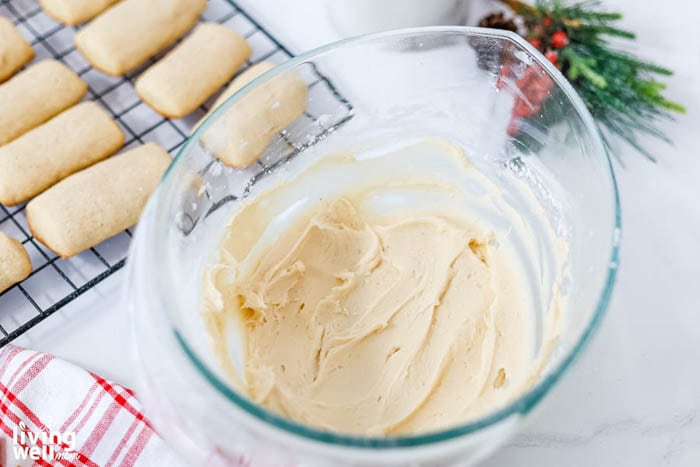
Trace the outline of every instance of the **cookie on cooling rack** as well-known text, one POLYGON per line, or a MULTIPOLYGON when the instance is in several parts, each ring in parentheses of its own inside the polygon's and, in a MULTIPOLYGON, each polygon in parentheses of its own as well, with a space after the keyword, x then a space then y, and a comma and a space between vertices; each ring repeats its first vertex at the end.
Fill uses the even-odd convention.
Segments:
MULTIPOLYGON (((236 168, 244 168, 254 163, 264 152, 267 147, 277 134, 302 115, 307 108, 308 88, 302 77, 296 72, 288 71, 253 89, 230 107, 202 135, 202 144, 226 165, 236 168)), ((255 78, 275 66, 270 64, 261 64, 250 68, 235 79, 215 104, 214 109, 221 104, 236 91, 255 78)))
POLYGON ((35 54, 30 44, 14 26, 10 20, 0 16, 0 84, 12 76, 23 66, 34 58, 35 54))
POLYGON ((30 130, 43 123, 81 100, 87 92, 87 85, 79 76, 65 65, 55 60, 46 60, 35 64, 18 74, 0 86, 0 145, 6 144, 30 130))
POLYGON ((140 76, 135 85, 137 94, 145 103, 167 118, 182 118, 195 110, 233 77, 235 73, 251 56, 252 50, 244 37, 224 26, 214 23, 206 23, 200 25, 174 49, 140 76))
POLYGON ((94 246, 136 224, 149 197, 155 190, 163 174, 171 162, 169 154, 155 143, 149 143, 94 165, 65 179, 32 200, 26 207, 28 224, 34 237, 63 258, 71 257, 94 246))
POLYGON ((123 0, 100 15, 76 34, 74 39, 76 47, 93 67, 109 75, 119 76, 135 69, 182 36, 195 24, 207 5, 207 0, 123 0))
POLYGON ((272 63, 263 61, 250 66, 232 81, 228 87, 220 94, 209 111, 194 125, 193 132, 221 105, 237 91, 264 73, 274 68, 276 65, 272 63))
POLYGON ((27 201, 66 177, 108 157, 120 149, 124 142, 124 134, 115 121, 95 102, 83 102, 67 110, 45 123, 26 133, 10 143, 0 148, 0 202, 8 206, 14 205, 27 201))
POLYGON ((89 20, 96 16, 118 0, 38 0, 45 13, 57 21, 66 25, 74 26, 89 20))
POLYGON ((19 241, 0 232, 0 293, 25 279, 31 274, 32 268, 31 262, 26 250, 19 241))

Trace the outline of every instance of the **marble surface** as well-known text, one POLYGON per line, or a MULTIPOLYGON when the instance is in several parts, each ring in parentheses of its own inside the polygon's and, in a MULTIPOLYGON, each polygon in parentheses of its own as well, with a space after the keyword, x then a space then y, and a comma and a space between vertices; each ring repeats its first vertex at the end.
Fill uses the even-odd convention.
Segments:
MULTIPOLYGON (((688 114, 663 126, 676 145, 672 146, 649 140, 647 146, 660 160, 653 165, 627 149, 618 151, 619 161, 614 164, 621 192, 623 219, 621 266, 613 299, 601 329, 573 369, 544 401, 526 429, 483 465, 487 467, 522 467, 659 466, 688 467, 700 466, 700 206, 700 114, 700 88, 696 73, 700 74, 700 7, 692 0, 669 0, 663 3, 644 0, 608 0, 607 4, 626 13, 623 25, 639 33, 635 52, 677 70, 669 83, 668 96, 687 105, 688 114)), ((127 385, 133 381, 127 341, 128 322, 123 309, 116 305, 123 274, 119 272, 95 291, 42 324, 17 343, 54 353, 127 385)), ((291 2, 280 0, 240 0, 242 4, 296 53, 336 39, 321 6, 322 0, 291 2)))

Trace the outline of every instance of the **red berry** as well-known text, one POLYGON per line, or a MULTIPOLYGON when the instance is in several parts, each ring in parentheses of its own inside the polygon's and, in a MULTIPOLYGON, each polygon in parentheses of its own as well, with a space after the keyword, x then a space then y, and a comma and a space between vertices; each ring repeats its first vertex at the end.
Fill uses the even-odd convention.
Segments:
POLYGON ((501 66, 496 85, 498 89, 503 89, 507 87, 509 82, 508 79, 511 70, 509 65, 510 64, 506 63, 501 66))
POLYGON ((512 117, 521 118, 530 116, 532 113, 532 106, 522 99, 518 98, 515 103, 514 107, 512 110, 512 117))
POLYGON ((547 16, 543 18, 542 23, 543 26, 547 27, 552 25, 552 18, 548 16, 547 16))
POLYGON ((520 124, 519 119, 515 118, 513 118, 509 123, 507 130, 507 133, 509 137, 515 137, 518 133, 520 129, 520 124))
POLYGON ((541 50, 541 44, 542 46, 541 39, 539 38, 533 38, 529 39, 529 41, 532 46, 539 50, 541 50))
POLYGON ((551 45, 555 48, 560 49, 566 46, 569 42, 567 34, 563 31, 555 31, 551 37, 551 45))
POLYGON ((549 61, 555 65, 557 65, 558 57, 558 53, 555 51, 549 51, 545 53, 545 56, 549 61))

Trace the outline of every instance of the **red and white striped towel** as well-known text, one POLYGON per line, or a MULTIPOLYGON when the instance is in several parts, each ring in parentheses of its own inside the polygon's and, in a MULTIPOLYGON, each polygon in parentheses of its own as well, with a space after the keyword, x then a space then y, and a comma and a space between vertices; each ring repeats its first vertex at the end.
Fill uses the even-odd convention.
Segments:
POLYGON ((143 415, 141 406, 129 389, 117 385, 67 362, 49 355, 6 345, 0 353, 0 466, 91 466, 96 467, 125 466, 162 466, 175 467, 184 465, 166 446, 143 415))

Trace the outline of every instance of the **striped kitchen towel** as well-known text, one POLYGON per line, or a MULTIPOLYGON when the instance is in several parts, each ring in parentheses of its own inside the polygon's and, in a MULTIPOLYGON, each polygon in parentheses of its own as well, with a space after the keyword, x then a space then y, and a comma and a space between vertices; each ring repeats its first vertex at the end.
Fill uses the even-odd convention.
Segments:
POLYGON ((167 447, 143 415, 141 406, 129 389, 117 385, 72 364, 49 355, 6 345, 0 352, 0 466, 88 466, 99 467, 122 466, 161 466, 176 467, 185 465, 167 447))

